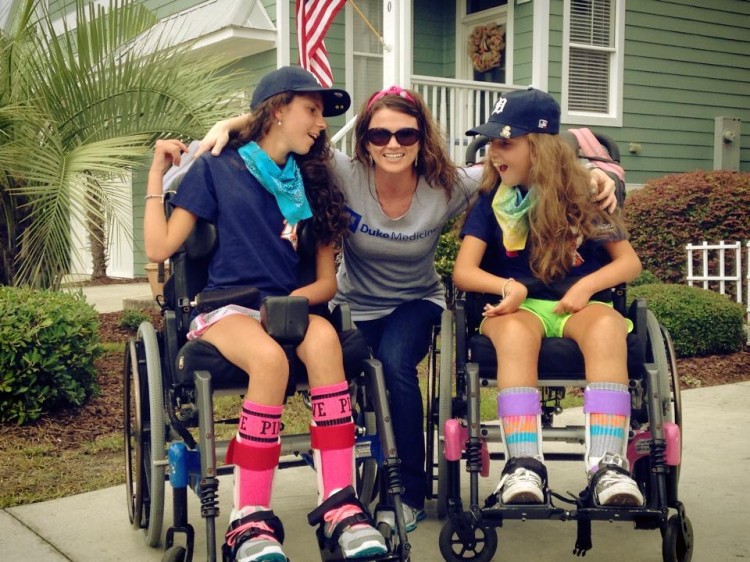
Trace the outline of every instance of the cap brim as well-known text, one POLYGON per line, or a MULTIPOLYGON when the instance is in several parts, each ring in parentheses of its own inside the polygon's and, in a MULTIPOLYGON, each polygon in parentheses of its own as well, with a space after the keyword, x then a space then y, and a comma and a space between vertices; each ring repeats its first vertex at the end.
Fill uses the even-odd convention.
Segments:
POLYGON ((501 134, 507 125, 500 123, 492 122, 488 122, 466 131, 466 136, 472 136, 481 135, 490 138, 494 138, 498 139, 503 138, 512 138, 523 135, 529 132, 518 127, 511 127, 510 136, 501 134))
POLYGON ((349 95, 345 90, 332 88, 316 87, 306 87, 290 90, 299 93, 320 93, 324 104, 323 112, 323 116, 328 117, 338 116, 346 112, 349 108, 351 104, 351 99, 349 95))

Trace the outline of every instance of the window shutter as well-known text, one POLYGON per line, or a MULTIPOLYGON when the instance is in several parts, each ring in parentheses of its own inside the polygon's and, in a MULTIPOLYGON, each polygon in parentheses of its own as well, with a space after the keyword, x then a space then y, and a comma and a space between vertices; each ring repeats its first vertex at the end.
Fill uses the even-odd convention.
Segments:
POLYGON ((609 113, 609 108, 612 59, 615 53, 614 42, 614 20, 612 0, 571 0, 569 60, 569 76, 568 109, 572 111, 599 113, 609 113))

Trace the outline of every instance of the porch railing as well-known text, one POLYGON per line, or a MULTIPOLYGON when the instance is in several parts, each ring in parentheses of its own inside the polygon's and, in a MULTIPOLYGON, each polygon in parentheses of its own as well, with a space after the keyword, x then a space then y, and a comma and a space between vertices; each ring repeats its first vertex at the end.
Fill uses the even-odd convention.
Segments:
MULTIPOLYGON (((464 163, 466 149, 473 138, 465 136, 465 131, 487 120, 497 100, 503 92, 523 88, 519 87, 480 82, 415 75, 412 78, 411 89, 417 91, 423 98, 437 122, 446 141, 449 155, 459 165, 464 163)), ((354 118, 333 136, 333 145, 348 154, 352 154, 352 137, 354 118)))

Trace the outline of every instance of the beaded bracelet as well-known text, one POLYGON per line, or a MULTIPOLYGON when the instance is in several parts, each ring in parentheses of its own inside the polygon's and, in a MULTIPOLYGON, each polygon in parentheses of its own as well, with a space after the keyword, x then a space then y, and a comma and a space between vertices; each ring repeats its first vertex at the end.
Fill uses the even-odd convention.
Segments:
POLYGON ((501 299, 503 300, 509 296, 510 296, 511 292, 509 286, 511 282, 515 281, 515 279, 513 278, 508 278, 504 284, 502 288, 501 295, 501 299))

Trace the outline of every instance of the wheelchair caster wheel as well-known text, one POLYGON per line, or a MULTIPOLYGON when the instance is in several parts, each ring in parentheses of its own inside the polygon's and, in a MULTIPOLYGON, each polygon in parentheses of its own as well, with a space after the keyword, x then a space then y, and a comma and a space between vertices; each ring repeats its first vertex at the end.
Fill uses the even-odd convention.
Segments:
POLYGON ((185 548, 181 546, 174 546, 166 550, 162 558, 162 562, 185 562, 187 552, 185 548))
POLYGON ((688 562, 692 559, 693 549, 693 531, 691 522, 687 516, 673 515, 668 521, 667 526, 663 535, 662 553, 664 562, 688 562))
POLYGON ((449 519, 441 530, 439 538, 439 546, 441 554, 446 562, 460 562, 464 561, 481 562, 490 562, 495 554, 498 544, 497 532, 494 528, 477 525, 468 514, 464 514, 459 517, 449 519))

